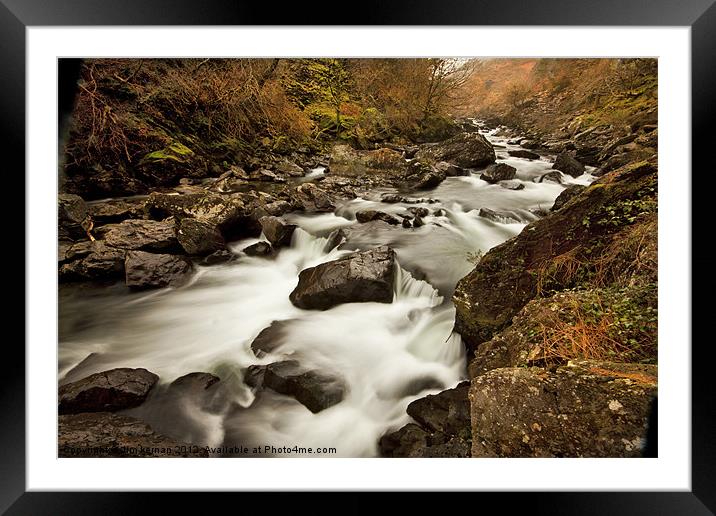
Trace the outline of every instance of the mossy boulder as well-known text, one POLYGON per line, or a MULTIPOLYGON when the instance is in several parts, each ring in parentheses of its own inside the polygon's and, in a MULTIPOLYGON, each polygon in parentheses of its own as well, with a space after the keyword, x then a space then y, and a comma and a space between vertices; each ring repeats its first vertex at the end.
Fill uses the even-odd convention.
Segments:
POLYGON ((469 393, 472 429, 472 457, 642 457, 652 399, 657 395, 657 367, 652 365, 622 364, 594 361, 574 361, 553 371, 541 368, 509 368, 495 369, 473 379, 469 393))

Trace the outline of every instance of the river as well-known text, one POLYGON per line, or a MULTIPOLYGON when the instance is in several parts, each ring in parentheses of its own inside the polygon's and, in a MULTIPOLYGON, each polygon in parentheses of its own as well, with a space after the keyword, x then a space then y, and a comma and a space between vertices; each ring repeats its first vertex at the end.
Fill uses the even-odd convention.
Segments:
MULTIPOLYGON (((114 286, 62 285, 59 292, 59 376, 61 384, 113 367, 143 367, 159 375, 161 382, 142 406, 122 412, 142 418, 157 431, 183 441, 210 446, 336 448, 329 456, 370 457, 378 455, 378 438, 410 422, 405 407, 415 399, 450 388, 466 378, 466 358, 460 336, 453 332, 454 310, 450 299, 456 283, 473 268, 478 255, 516 235, 543 210, 548 210, 561 191, 571 183, 589 184, 594 178, 588 172, 576 179, 565 175, 566 185, 534 180, 552 169, 553 155, 530 160, 508 156, 507 151, 521 149, 490 132, 484 133, 496 147, 497 161, 514 166, 523 189, 512 190, 480 180, 478 171, 462 177, 449 177, 435 189, 409 194, 427 201, 415 204, 380 202, 382 195, 398 192, 391 188, 376 189, 363 197, 339 203, 334 214, 287 214, 284 219, 299 226, 289 247, 280 250, 275 258, 248 257, 240 250, 260 239, 251 239, 229 244, 238 259, 228 264, 197 268, 191 282, 181 287, 150 292, 130 293, 122 283, 114 286), (324 311, 301 310, 288 300, 301 270, 345 255, 356 249, 369 249, 385 243, 395 249, 398 263, 393 303, 349 303, 324 311), (315 414, 292 398, 266 390, 257 395, 243 381, 243 371, 252 364, 267 364, 285 358, 297 359, 304 366, 341 377, 348 388, 343 401, 315 414), (418 206, 430 210, 421 227, 408 229, 379 222, 360 224, 355 221, 355 211, 371 209, 397 214, 418 206), (182 375, 198 371, 214 373, 222 380, 200 396, 189 396, 167 389, 169 382, 182 375), (274 321, 286 321, 279 347, 259 360, 249 346, 254 338, 274 321), (328 236, 341 227, 348 238, 339 248, 327 249, 328 236), (497 211, 506 217, 496 222, 477 215, 481 207, 497 211)), ((319 180, 324 172, 317 168, 305 180, 319 180)), ((280 455, 305 455, 288 451, 280 455)))

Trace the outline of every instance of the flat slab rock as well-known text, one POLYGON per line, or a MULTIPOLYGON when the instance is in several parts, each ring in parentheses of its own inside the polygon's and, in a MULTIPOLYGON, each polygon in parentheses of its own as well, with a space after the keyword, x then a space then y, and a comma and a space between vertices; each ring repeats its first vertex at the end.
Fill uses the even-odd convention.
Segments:
POLYGON ((638 364, 619 364, 591 361, 575 361, 552 372, 539 368, 507 368, 495 369, 472 379, 469 397, 471 408, 472 440, 472 457, 641 457, 652 398, 657 394, 657 366, 638 364))
POLYGON ((145 369, 118 368, 93 374, 80 380, 63 385, 59 389, 59 403, 58 408, 59 414, 71 414, 85 412, 93 412, 114 411, 136 407, 142 404, 159 379, 157 375, 145 369))
POLYGON ((307 370, 301 367, 298 361, 291 360, 264 365, 249 366, 245 379, 246 383, 252 387, 267 388, 281 394, 293 397, 315 414, 342 401, 345 391, 345 386, 341 380, 333 376, 327 375, 317 371, 307 370))
POLYGON ((360 302, 374 302, 391 303, 393 298, 393 286, 395 263, 395 255, 393 250, 385 245, 371 250, 355 253, 343 258, 303 270, 299 275, 298 285, 291 293, 289 297, 292 303, 299 308, 324 310, 343 303, 360 302))
POLYGON ((177 441, 154 431, 150 426, 138 419, 108 412, 59 415, 58 440, 58 457, 209 457, 206 449, 177 441))

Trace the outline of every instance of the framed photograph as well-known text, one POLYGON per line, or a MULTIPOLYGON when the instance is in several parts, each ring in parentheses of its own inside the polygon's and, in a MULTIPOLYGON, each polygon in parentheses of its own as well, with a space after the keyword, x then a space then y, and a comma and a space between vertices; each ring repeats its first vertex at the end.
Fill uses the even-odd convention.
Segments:
POLYGON ((151 492, 364 491, 462 491, 547 513, 656 513, 713 514, 713 410, 706 378, 708 340, 691 337, 708 303, 692 303, 692 249, 707 217, 692 175, 709 146, 716 9, 707 1, 610 4, 553 0, 535 5, 441 4, 371 5, 346 26, 294 6, 273 14, 268 6, 180 2, 167 9, 159 1, 108 4, 0 0, 4 140, 21 158, 26 202, 25 349, 16 346, 6 379, 2 510, 10 514, 126 513, 151 492))

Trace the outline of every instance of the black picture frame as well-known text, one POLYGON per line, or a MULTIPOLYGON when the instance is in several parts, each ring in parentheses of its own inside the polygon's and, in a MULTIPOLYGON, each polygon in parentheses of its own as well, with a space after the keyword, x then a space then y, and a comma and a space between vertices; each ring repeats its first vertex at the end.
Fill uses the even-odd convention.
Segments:
MULTIPOLYGON (((691 28, 692 130, 693 171, 709 172, 713 168, 706 160, 711 151, 716 98, 716 75, 712 74, 716 58, 716 0, 556 0, 491 2, 484 0, 402 0, 390 2, 364 0, 337 22, 328 18, 336 13, 335 4, 320 2, 269 3, 234 0, 197 1, 179 0, 117 0, 100 3, 94 0, 0 0, 0 88, 2 148, 17 159, 13 188, 29 196, 24 187, 24 154, 19 150, 25 148, 25 31, 30 26, 157 25, 341 25, 350 20, 351 25, 456 25, 643 26, 687 26, 691 28)), ((715 283, 711 280, 692 283, 692 342, 667 343, 692 348, 692 490, 688 492, 594 493, 452 493, 451 505, 467 504, 468 510, 486 508, 495 503, 503 510, 521 507, 538 514, 713 514, 716 510, 716 442, 714 438, 714 405, 710 352, 713 340, 703 330, 711 303, 697 302, 715 283)), ((126 493, 26 492, 25 429, 25 352, 17 338, 5 343, 6 363, 0 395, 2 418, 0 448, 0 511, 9 514, 129 514, 151 510, 146 499, 187 510, 208 507, 188 493, 126 493)), ((692 188, 692 235, 708 235, 705 198, 709 188, 692 188)), ((301 507, 307 494, 273 494, 268 502, 266 492, 242 496, 242 505, 259 500, 277 510, 283 505, 301 507)), ((340 510, 363 513, 380 503, 371 495, 351 494, 352 500, 343 502, 340 510)), ((707 254, 695 252, 706 245, 692 238, 692 276, 700 264, 705 272, 707 254)), ((413 493, 403 509, 424 505, 424 496, 413 493)), ((209 494, 212 507, 232 495, 209 494)))

